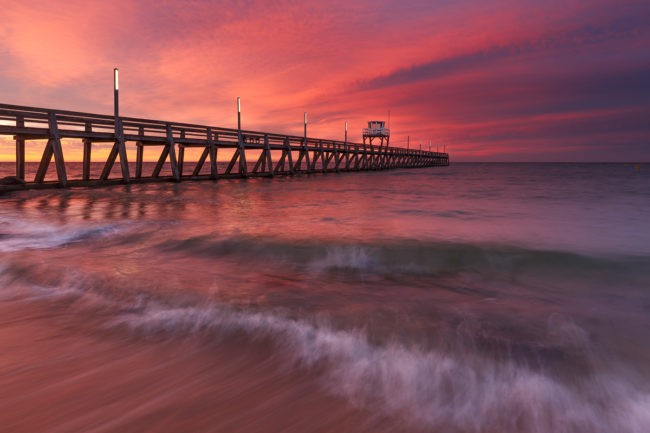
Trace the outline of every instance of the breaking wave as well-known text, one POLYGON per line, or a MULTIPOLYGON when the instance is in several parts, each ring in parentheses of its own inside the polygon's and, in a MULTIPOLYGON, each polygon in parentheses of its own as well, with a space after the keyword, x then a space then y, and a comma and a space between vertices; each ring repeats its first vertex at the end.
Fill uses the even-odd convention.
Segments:
MULTIPOLYGON (((614 371, 598 368, 597 354, 592 352, 587 334, 573 323, 548 322, 557 339, 569 342, 585 353, 593 367, 575 377, 568 377, 531 368, 515 359, 492 359, 469 347, 450 351, 426 349, 416 346, 407 346, 397 341, 373 343, 361 329, 338 329, 331 324, 292 318, 279 311, 244 311, 211 301, 188 302, 187 297, 177 303, 173 297, 162 298, 154 294, 141 292, 126 299, 111 295, 108 289, 86 289, 87 284, 77 282, 69 287, 39 287, 29 300, 65 297, 68 308, 86 310, 101 309, 104 314, 90 316, 102 318, 100 327, 139 338, 170 339, 200 336, 215 344, 232 344, 232 336, 236 345, 269 343, 275 355, 285 360, 287 368, 303 368, 321 372, 323 388, 333 395, 343 396, 355 405, 402 419, 404 423, 423 428, 454 432, 483 432, 487 431, 540 433, 544 432, 641 433, 650 425, 650 393, 616 375, 614 371)), ((3 276, 12 270, 4 268, 3 276)))
POLYGON ((157 246, 165 251, 205 255, 217 258, 231 256, 254 263, 280 262, 319 272, 346 272, 371 273, 383 275, 398 274, 443 276, 462 273, 511 279, 521 276, 554 276, 559 279, 580 279, 584 281, 615 281, 620 277, 631 283, 650 284, 650 259, 646 256, 590 256, 573 252, 532 249, 510 245, 412 241, 353 243, 286 241, 264 238, 241 238, 215 239, 206 235, 182 240, 167 240, 157 246))
POLYGON ((124 228, 123 224, 121 228, 114 224, 90 225, 64 224, 60 225, 31 222, 26 220, 10 219, 0 217, 0 252, 12 252, 33 249, 47 249, 56 248, 71 243, 115 234, 124 228))

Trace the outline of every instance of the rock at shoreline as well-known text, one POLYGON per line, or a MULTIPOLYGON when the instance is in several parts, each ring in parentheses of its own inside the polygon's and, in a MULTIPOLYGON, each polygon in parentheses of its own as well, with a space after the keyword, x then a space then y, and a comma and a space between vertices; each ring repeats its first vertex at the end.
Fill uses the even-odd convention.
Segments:
POLYGON ((0 185, 25 185, 26 183, 25 181, 15 176, 7 176, 5 177, 0 179, 0 185))

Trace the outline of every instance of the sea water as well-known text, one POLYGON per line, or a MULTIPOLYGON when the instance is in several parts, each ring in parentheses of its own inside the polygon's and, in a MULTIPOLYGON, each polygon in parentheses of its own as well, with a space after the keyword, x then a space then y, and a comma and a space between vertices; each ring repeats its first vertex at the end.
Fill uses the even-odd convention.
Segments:
MULTIPOLYGON (((0 431, 75 431, 271 431, 590 432, 647 433, 650 423, 650 169, 626 164, 455 164, 450 167, 302 176, 14 192, 0 197, 0 431)), ((9 175, 13 167, 5 163, 0 168, 9 175)))

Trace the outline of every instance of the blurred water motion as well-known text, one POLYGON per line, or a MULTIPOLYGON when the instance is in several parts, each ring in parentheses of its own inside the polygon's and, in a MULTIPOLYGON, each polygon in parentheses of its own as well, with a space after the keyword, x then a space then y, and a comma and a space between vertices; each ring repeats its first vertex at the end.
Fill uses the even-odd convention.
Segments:
POLYGON ((0 432, 225 431, 645 432, 650 422, 650 350, 647 344, 650 325, 650 234, 646 226, 650 210, 650 175, 626 165, 458 164, 448 168, 285 178, 24 192, 0 198, 0 432))

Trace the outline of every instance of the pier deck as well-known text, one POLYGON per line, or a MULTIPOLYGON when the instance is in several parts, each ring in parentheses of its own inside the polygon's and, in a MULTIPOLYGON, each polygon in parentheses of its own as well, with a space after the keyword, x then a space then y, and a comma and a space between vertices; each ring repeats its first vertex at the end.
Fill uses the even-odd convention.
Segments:
POLYGON ((0 135, 12 135, 16 145, 16 176, 13 184, 0 185, 0 191, 42 188, 88 186, 165 181, 200 180, 240 177, 267 176, 442 166, 449 165, 449 155, 445 153, 307 137, 182 123, 40 108, 0 104, 0 135), (66 170, 63 140, 80 140, 83 144, 83 173, 81 179, 69 179, 66 170), (25 144, 31 140, 47 140, 34 180, 25 179, 25 144), (113 146, 98 177, 91 178, 91 156, 93 143, 109 143, 113 146), (150 177, 142 175, 144 148, 157 148, 161 153, 150 177), (224 171, 219 172, 217 157, 221 149, 235 150, 224 171), (136 146, 135 176, 130 173, 126 152, 127 146, 136 146), (191 168, 185 158, 185 148, 198 148, 203 151, 191 168), (56 181, 45 181, 52 158, 56 169, 56 181), (119 159, 121 177, 110 178, 111 170, 119 159), (172 176, 162 176, 160 172, 166 163, 170 165, 172 176), (253 153, 256 163, 251 170, 247 162, 253 153), (200 174, 205 163, 209 164, 209 174, 200 174))

